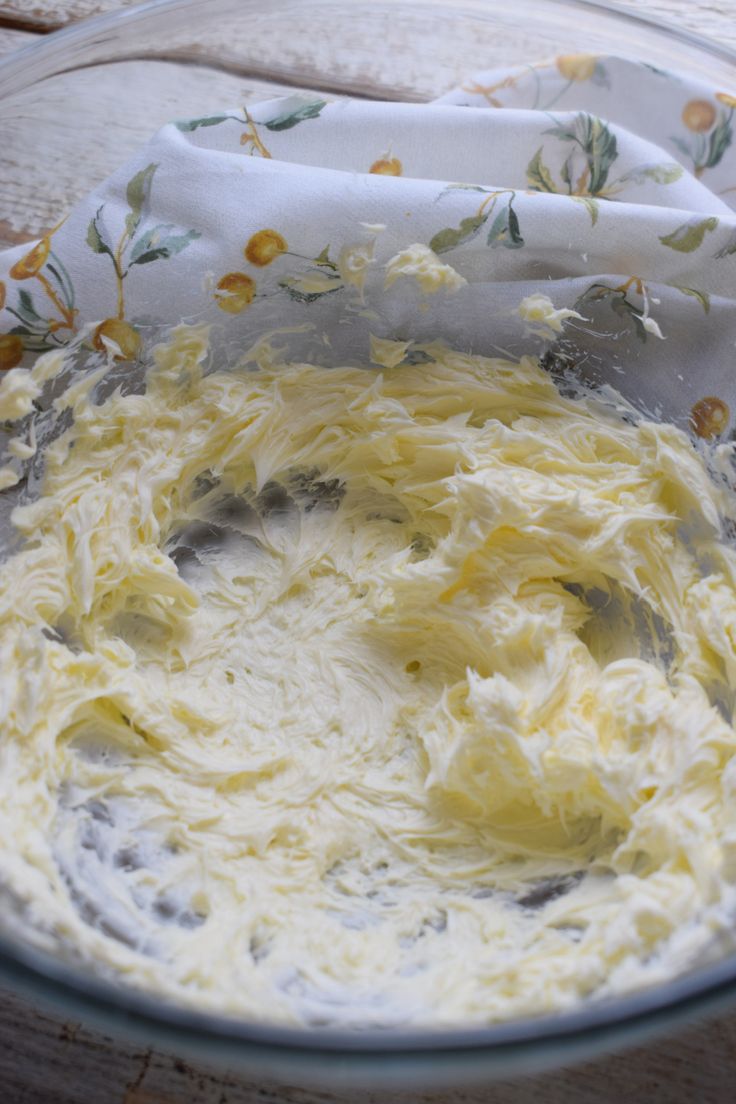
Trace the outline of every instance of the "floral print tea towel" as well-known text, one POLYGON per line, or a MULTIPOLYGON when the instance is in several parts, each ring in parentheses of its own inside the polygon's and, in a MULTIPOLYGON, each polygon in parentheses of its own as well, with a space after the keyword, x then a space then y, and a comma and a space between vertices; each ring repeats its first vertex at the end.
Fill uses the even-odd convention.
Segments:
POLYGON ((326 362, 371 360, 371 338, 398 338, 416 360, 422 343, 439 338, 477 352, 540 353, 553 368, 573 370, 597 382, 612 382, 656 414, 687 420, 703 437, 730 433, 736 401, 736 100, 733 90, 716 88, 624 58, 575 55, 513 69, 479 74, 432 104, 379 103, 294 96, 172 123, 35 244, 0 255, 0 370, 11 371, 38 352, 76 342, 131 362, 161 327, 184 320, 210 322, 215 348, 232 363, 267 333, 275 331, 290 354, 326 362))

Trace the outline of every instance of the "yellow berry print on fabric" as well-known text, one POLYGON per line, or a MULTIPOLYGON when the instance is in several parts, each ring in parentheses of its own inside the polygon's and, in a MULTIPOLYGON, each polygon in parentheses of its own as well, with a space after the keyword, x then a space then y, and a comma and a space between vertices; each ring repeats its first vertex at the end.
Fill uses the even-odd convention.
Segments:
POLYGON ((733 137, 733 115, 736 108, 736 97, 726 93, 716 93, 715 98, 719 106, 714 101, 699 98, 690 100, 684 106, 680 117, 687 133, 684 138, 676 134, 669 139, 691 164, 694 175, 699 178, 708 170, 717 166, 732 143, 733 137))
POLYGON ((508 105, 503 102, 503 93, 508 90, 519 90, 519 85, 527 85, 531 94, 531 102, 527 106, 533 110, 550 110, 573 84, 589 81, 599 87, 610 88, 610 77, 603 58, 586 52, 559 56, 552 60, 524 66, 490 84, 484 84, 477 81, 470 81, 461 86, 461 90, 471 95, 481 96, 489 106, 500 108, 508 105), (550 73, 561 76, 566 83, 561 87, 556 80, 551 85, 544 77, 550 73))
POLYGON ((245 260, 256 268, 265 269, 284 256, 299 262, 298 270, 282 275, 259 290, 255 279, 243 271, 232 271, 222 276, 215 287, 214 298, 218 307, 228 314, 238 314, 249 308, 256 298, 285 293, 292 300, 306 304, 314 302, 351 284, 361 287, 365 268, 371 263, 370 248, 364 244, 351 247, 345 246, 336 260, 331 258, 329 244, 315 258, 290 250, 286 238, 275 228, 263 228, 254 232, 248 239, 243 250, 245 260))
POLYGON ((696 133, 701 133, 711 129, 716 119, 716 106, 708 100, 696 99, 688 102, 682 112, 682 120, 686 128, 696 133))
POLYGON ((16 334, 2 334, 0 337, 0 371, 6 371, 15 367, 21 362, 24 354, 24 347, 22 337, 16 334))
POLYGON ((12 266, 8 273, 13 280, 22 280, 31 278, 37 275, 47 262, 50 250, 50 237, 43 238, 33 246, 31 250, 12 266))
POLYGON ((253 234, 245 246, 244 253, 247 260, 255 266, 262 267, 269 265, 278 256, 287 251, 288 247, 286 240, 278 231, 271 229, 262 229, 253 234))
POLYGON ((386 156, 373 162, 369 170, 369 174, 396 176, 401 176, 403 171, 402 163, 398 158, 386 156))
POLYGON ((138 354, 141 347, 141 339, 139 334, 133 326, 123 320, 116 318, 109 318, 104 321, 96 328, 93 340, 94 347, 102 352, 108 351, 110 342, 114 347, 112 351, 114 359, 123 360, 133 360, 138 354))
POLYGON ((64 345, 76 330, 77 311, 72 280, 60 257, 53 252, 52 237, 62 224, 62 220, 29 249, 21 258, 12 265, 8 273, 10 286, 3 284, 0 307, 6 306, 8 311, 18 322, 5 336, 15 340, 5 342, 5 359, 9 358, 8 350, 12 348, 16 357, 19 340, 24 350, 42 351, 64 345))
POLYGON ((598 64, 598 59, 596 55, 582 53, 558 56, 555 60, 556 67, 561 76, 570 81, 586 81, 592 79, 598 64))
POLYGON ((216 285, 215 300, 220 309, 230 314, 239 314, 252 304, 256 294, 256 283, 250 276, 241 272, 232 272, 223 276, 216 285))
POLYGON ((730 417, 730 411, 726 402, 716 396, 707 396, 696 402, 692 408, 689 419, 691 428, 696 435, 704 439, 711 439, 721 435, 727 428, 730 417))

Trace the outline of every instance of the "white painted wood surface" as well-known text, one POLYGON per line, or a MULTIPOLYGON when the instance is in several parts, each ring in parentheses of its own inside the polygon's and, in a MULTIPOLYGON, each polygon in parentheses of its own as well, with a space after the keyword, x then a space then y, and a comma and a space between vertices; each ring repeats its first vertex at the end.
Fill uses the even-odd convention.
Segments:
MULTIPOLYGON (((613 0, 623 8, 628 8, 649 16, 736 45, 736 6, 732 0, 613 0)), ((135 4, 138 0, 0 0, 0 20, 20 22, 27 29, 35 28, 49 30, 91 15, 135 4)))
MULTIPOLYGON (((736 1010, 681 1030, 655 1043, 566 1070, 478 1089, 428 1094, 406 1094, 355 1092, 343 1095, 251 1081, 241 1076, 210 1070, 181 1056, 167 1055, 108 1038, 90 1028, 70 1023, 18 996, 0 991, 0 1104, 339 1104, 509 1104, 724 1104, 736 1098, 736 1010)), ((34 41, 35 32, 46 32, 83 16, 133 3, 125 0, 0 0, 0 54, 34 41)), ((619 0, 619 4, 736 47, 736 0, 619 0)), ((13 192, 0 191, 0 247, 32 237, 46 213, 36 195, 33 180, 24 179, 13 192)), ((102 106, 89 102, 94 126, 102 106)), ((259 82, 250 82, 255 93, 259 82)))

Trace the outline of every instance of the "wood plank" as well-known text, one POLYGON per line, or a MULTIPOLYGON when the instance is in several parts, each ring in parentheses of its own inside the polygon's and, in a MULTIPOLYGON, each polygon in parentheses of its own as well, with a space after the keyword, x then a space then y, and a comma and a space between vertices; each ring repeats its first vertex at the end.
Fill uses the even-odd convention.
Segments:
MULTIPOLYGON (((0 249, 33 239, 37 232, 36 224, 24 216, 23 211, 16 211, 11 203, 9 194, 0 177, 0 249)), ((25 46, 39 39, 39 35, 0 26, 0 57, 14 50, 25 46)))
POLYGON ((736 1050, 736 1014, 705 1020, 660 1041, 565 1069, 526 1078, 444 1092, 338 1091, 281 1085, 209 1067, 203 1063, 118 1040, 33 1008, 15 994, 0 991, 0 1096, 10 1104, 538 1104, 618 1104, 645 1101, 649 1104, 723 1104, 733 1098, 734 1054, 736 1050))
POLYGON ((41 0, 6 0, 0 3, 0 21, 5 21, 9 24, 15 23, 26 29, 37 29, 41 31, 48 31, 84 18, 140 2, 140 0, 50 0, 46 3, 41 0))
POLYGON ((723 44, 736 48, 736 24, 734 0, 616 0, 619 7, 630 9, 637 14, 716 40, 723 44))
POLYGON ((295 91, 277 82, 248 79, 202 67, 185 68, 168 61, 129 61, 106 67, 102 81, 94 68, 51 78, 38 88, 26 90, 6 114, 0 105, 4 145, 0 162, 0 248, 37 237, 58 222, 64 212, 142 146, 160 126, 171 119, 197 115, 211 107, 252 102, 295 91), (29 140, 28 118, 33 118, 35 135, 43 135, 43 159, 38 158, 39 146, 29 140))
MULTIPOLYGON (((736 23, 733 0, 618 0, 619 6, 705 36, 709 36, 736 48, 736 23)), ((141 0, 1 0, 0 5, 0 22, 15 23, 28 29, 51 30, 82 18, 137 3, 141 0)))
POLYGON ((19 49, 39 39, 40 35, 25 32, 10 28, 0 26, 0 56, 15 49, 19 49))

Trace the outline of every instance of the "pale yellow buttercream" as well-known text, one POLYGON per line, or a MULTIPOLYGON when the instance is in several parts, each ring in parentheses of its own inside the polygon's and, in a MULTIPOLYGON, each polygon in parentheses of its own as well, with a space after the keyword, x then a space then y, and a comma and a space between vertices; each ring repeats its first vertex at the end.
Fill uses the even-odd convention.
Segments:
MULTIPOLYGON (((729 720, 736 674, 736 559, 720 538, 726 497, 683 432, 623 415, 612 402, 565 398, 536 362, 492 360, 434 349, 384 371, 277 364, 205 373, 207 331, 183 327, 158 355, 144 394, 115 394, 95 405, 80 384, 73 400, 74 426, 47 448, 41 496, 13 514, 28 543, 0 568, 0 872, 5 889, 23 906, 22 927, 100 969, 179 1000, 265 1019, 353 1023, 455 1023, 540 1013, 665 977, 730 943, 736 872, 736 736, 729 720)), ((22 411, 41 383, 12 374, 0 388, 0 409, 22 411)))

